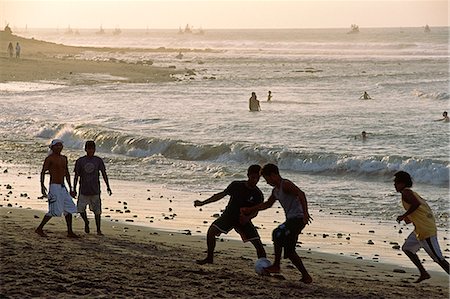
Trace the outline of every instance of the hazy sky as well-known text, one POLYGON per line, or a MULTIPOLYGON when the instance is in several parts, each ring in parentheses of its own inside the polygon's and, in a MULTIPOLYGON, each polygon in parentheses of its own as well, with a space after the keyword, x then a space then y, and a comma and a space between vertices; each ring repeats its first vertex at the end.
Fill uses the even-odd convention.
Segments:
POLYGON ((448 1, 421 0, 417 1, 399 0, 357 0, 349 1, 327 0, 297 0, 285 1, 263 0, 202 0, 198 1, 184 0, 136 0, 132 1, 116 0, 99 0, 95 1, 79 0, 61 0, 55 1, 33 0, 0 0, 0 23, 2 27, 8 23, 13 27, 19 28, 27 26, 31 28, 67 28, 97 28, 101 25, 105 28, 173 28, 184 27, 187 23, 197 28, 201 27, 205 29, 220 28, 312 28, 349 27, 353 22, 361 27, 419 27, 428 24, 432 26, 449 26, 449 8, 448 1))

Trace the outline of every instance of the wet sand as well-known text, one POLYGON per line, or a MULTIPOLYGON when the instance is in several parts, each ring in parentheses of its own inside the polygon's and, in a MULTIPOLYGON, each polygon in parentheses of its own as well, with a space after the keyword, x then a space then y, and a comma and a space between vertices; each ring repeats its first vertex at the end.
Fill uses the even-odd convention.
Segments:
MULTIPOLYGON (((220 238, 217 244, 215 264, 199 266, 194 261, 205 256, 205 236, 196 236, 187 231, 172 232, 132 225, 136 223, 121 222, 116 219, 103 217, 102 228, 104 236, 83 233, 83 220, 78 217, 74 218, 74 231, 80 235, 79 239, 67 239, 64 218, 52 218, 44 229, 48 234, 47 238, 40 237, 34 231, 45 213, 17 204, 18 198, 27 197, 40 201, 37 197, 38 188, 16 183, 14 178, 20 176, 34 184, 37 179, 26 173, 15 174, 10 168, 1 168, 0 180, 0 219, 1 237, 0 296, 8 298, 101 297, 192 298, 402 298, 448 298, 448 276, 442 271, 430 271, 432 278, 419 284, 412 283, 418 278, 417 270, 381 263, 307 250, 301 248, 297 249, 314 280, 312 284, 304 284, 299 281, 300 273, 286 260, 282 260, 282 274, 269 277, 258 276, 254 271, 255 252, 251 245, 238 241, 220 238)), ((173 191, 162 188, 156 192, 168 198, 172 197, 173 191)), ((271 246, 266 246, 269 259, 273 259, 271 246)), ((91 220, 91 231, 95 231, 95 226, 91 220)))

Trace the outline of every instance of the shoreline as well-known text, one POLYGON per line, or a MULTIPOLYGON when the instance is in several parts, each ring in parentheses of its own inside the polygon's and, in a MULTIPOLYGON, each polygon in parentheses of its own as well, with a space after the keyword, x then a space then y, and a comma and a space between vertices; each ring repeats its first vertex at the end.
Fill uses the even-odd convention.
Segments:
MULTIPOLYGON (((204 238, 210 225, 227 202, 226 200, 200 208, 193 208, 193 202, 197 199, 204 199, 212 195, 213 191, 206 193, 198 193, 169 189, 163 185, 148 184, 140 181, 134 182, 110 178, 110 183, 113 193, 112 197, 102 192, 102 221, 106 223, 121 223, 140 226, 160 231, 188 234, 197 237, 204 238)), ((377 264, 387 264, 393 267, 416 271, 414 266, 399 248, 413 227, 404 225, 393 224, 375 220, 330 215, 316 210, 311 210, 314 220, 312 224, 308 225, 300 236, 298 246, 300 250, 318 252, 355 260, 362 260, 377 264)), ((0 169, 0 192, 0 207, 12 207, 47 212, 47 200, 40 195, 38 170, 33 167, 0 162, 0 169)), ((271 231, 284 220, 276 207, 265 211, 261 211, 253 221, 259 232, 262 242, 272 249, 271 231)), ((427 270, 439 273, 442 269, 422 250, 419 255, 427 270)), ((439 230, 439 241, 444 257, 449 252, 448 235, 447 230, 439 230)), ((241 242, 239 235, 232 230, 229 234, 222 234, 219 239, 241 242)), ((82 224, 77 229, 74 225, 76 233, 84 232, 82 224)), ((74 218, 74 222, 83 222, 78 214, 74 218)), ((93 218, 92 211, 87 211, 88 218, 93 218)), ((91 232, 94 228, 95 222, 91 220, 91 232)))
POLYGON ((21 37, 14 34, 10 35, 0 30, 0 49, 6 49, 9 42, 21 44, 21 58, 9 58, 6 52, 0 50, 0 63, 2 70, 0 74, 0 83, 15 82, 56 81, 55 83, 71 85, 89 85, 108 82, 113 83, 150 83, 169 82, 178 80, 174 75, 185 74, 192 74, 193 70, 185 69, 177 69, 173 66, 166 67, 154 66, 152 60, 140 60, 135 63, 127 62, 112 58, 106 61, 101 61, 82 59, 77 59, 76 56, 88 51, 103 53, 140 52, 164 52, 175 53, 179 51, 193 51, 212 52, 212 50, 159 48, 153 49, 94 47, 84 47, 70 46, 21 37))
MULTIPOLYGON (((205 240, 201 237, 160 231, 124 223, 110 223, 103 221, 104 237, 93 234, 82 234, 80 239, 67 239, 64 218, 53 218, 47 225, 48 238, 42 238, 33 232, 44 212, 29 209, 9 208, 1 207, 0 211, 2 234, 2 261, 0 280, 0 294, 8 298, 38 297, 42 298, 87 296, 92 298, 105 296, 144 297, 160 298, 164 297, 181 298, 230 298, 251 296, 257 298, 315 298, 402 298, 408 293, 409 298, 446 298, 448 294, 448 276, 444 273, 432 273, 432 278, 419 284, 412 283, 418 276, 415 271, 396 269, 389 265, 358 260, 310 251, 298 250, 314 280, 309 286, 299 282, 299 272, 286 260, 282 260, 282 274, 268 277, 258 276, 254 271, 255 252, 251 246, 238 241, 226 240, 217 244, 214 264, 200 266, 193 261, 205 255, 205 240)), ((74 227, 79 230, 81 225, 80 221, 74 221, 74 227)), ((274 258, 268 247, 268 259, 274 258)))

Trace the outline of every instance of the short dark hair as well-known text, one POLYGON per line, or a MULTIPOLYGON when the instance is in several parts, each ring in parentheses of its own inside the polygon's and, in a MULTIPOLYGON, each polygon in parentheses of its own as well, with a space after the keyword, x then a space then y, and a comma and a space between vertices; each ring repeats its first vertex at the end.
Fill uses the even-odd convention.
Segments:
POLYGON ((259 165, 253 164, 255 165, 251 165, 248 169, 247 173, 248 175, 258 173, 256 174, 260 174, 261 168, 261 166, 259 165))
POLYGON ((393 180, 396 182, 404 183, 406 187, 412 187, 413 183, 411 177, 408 172, 402 171, 398 171, 398 172, 394 174, 395 179, 393 180))
POLYGON ((96 147, 96 145, 94 141, 90 140, 88 141, 86 141, 85 146, 85 150, 89 148, 91 148, 95 149, 96 147))
POLYGON ((279 174, 279 168, 275 165, 271 163, 264 165, 261 171, 261 174, 264 176, 268 176, 272 174, 280 175, 279 174))

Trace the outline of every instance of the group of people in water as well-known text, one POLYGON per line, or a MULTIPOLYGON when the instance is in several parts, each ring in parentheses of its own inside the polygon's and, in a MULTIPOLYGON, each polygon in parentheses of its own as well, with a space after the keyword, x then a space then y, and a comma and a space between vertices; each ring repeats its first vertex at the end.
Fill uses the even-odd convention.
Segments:
MULTIPOLYGON (((12 42, 10 42, 7 50, 10 58, 13 58, 14 54, 14 47, 12 42)), ((20 42, 17 42, 15 48, 15 56, 16 58, 20 58, 21 51, 21 47, 19 43, 20 42)))
MULTIPOLYGON (((252 92, 251 96, 249 99, 249 110, 252 111, 261 111, 260 101, 258 100, 255 92, 252 92)), ((268 91, 267 102, 271 102, 272 100, 272 93, 270 90, 268 91)))

